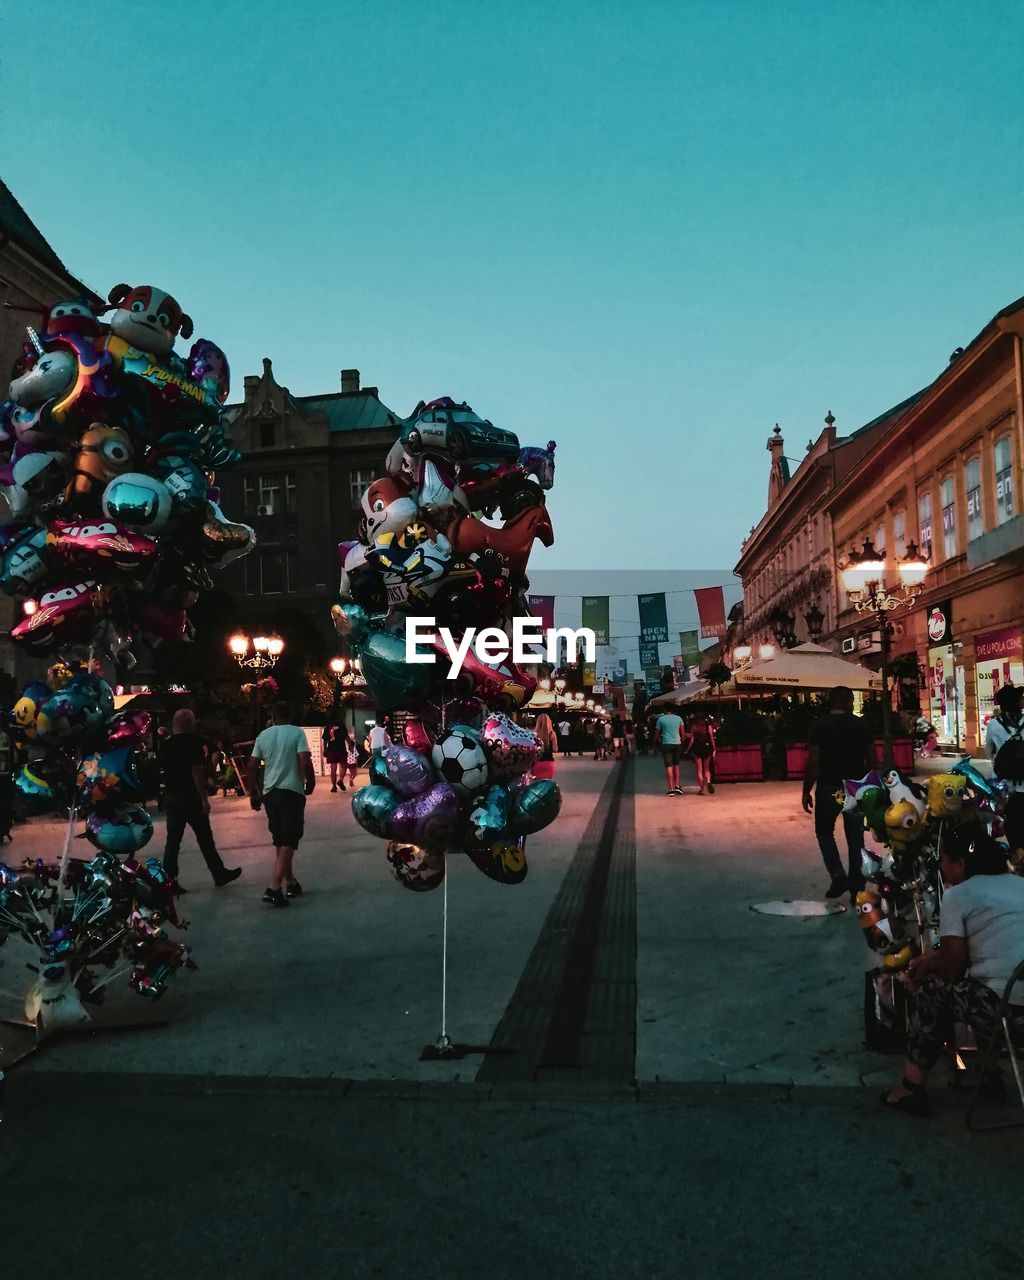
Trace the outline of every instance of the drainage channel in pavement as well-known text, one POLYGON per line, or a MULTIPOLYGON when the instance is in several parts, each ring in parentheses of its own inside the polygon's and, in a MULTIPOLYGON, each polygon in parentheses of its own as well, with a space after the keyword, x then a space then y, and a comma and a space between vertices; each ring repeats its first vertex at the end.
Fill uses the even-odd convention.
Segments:
POLYGON ((634 775, 632 758, 616 765, 605 786, 503 1016, 492 1038, 492 1047, 507 1051, 487 1057, 476 1075, 477 1084, 580 1083, 628 1088, 634 1081, 636 1040, 636 923, 634 775))

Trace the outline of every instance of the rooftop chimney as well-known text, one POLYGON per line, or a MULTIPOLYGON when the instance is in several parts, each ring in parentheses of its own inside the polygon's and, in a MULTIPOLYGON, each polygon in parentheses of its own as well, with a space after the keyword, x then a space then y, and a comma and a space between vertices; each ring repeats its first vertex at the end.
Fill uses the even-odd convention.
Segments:
POLYGON ((358 369, 343 369, 341 372, 341 392, 350 394, 359 392, 360 388, 360 374, 358 369))

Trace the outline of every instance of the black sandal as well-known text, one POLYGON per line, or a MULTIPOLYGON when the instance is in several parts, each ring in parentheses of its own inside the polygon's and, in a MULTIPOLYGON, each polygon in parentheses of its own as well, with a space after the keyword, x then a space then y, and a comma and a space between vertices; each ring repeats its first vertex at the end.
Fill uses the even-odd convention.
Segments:
POLYGON ((891 1089, 882 1092, 879 1099, 882 1106, 894 1110, 919 1118, 925 1118, 931 1116, 931 1108, 925 1085, 910 1081, 907 1077, 902 1077, 901 1082, 902 1086, 909 1091, 908 1095, 894 1100, 889 1097, 891 1089))

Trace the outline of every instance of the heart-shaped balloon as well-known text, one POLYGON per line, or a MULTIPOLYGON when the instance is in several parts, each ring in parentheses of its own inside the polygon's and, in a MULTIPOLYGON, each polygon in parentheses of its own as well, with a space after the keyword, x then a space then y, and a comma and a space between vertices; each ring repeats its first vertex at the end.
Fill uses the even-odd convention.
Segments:
POLYGON ((456 791, 448 783, 437 783, 427 791, 404 801, 396 808, 391 816, 391 826, 395 839, 414 843, 432 850, 443 847, 454 831, 459 815, 459 800, 456 791))
POLYGON ((526 772, 540 755, 540 745, 535 735, 529 730, 518 725, 504 714, 494 713, 487 717, 480 732, 480 739, 490 763, 492 779, 501 780, 516 777, 526 772))
POLYGON ((116 714, 108 730, 106 740, 107 747, 125 743, 136 743, 148 732, 151 721, 151 714, 144 710, 126 710, 116 714))
POLYGON ((511 796, 504 786, 497 784, 490 786, 485 795, 477 805, 471 810, 468 821, 474 842, 479 845, 489 846, 506 834, 511 810, 511 796))
POLYGON ((388 787, 372 784, 357 790, 352 797, 352 812, 358 824, 371 834, 381 838, 390 838, 392 834, 392 820, 399 803, 399 797, 388 787))
POLYGON ((527 834, 539 831, 551 823, 558 814, 561 806, 561 794, 557 784, 552 780, 543 779, 535 781, 514 793, 512 800, 511 827, 514 832, 521 834, 527 834))
POLYGON ((402 887, 415 892, 425 892, 438 888, 444 879, 446 862, 444 854, 437 851, 428 851, 413 843, 393 840, 388 843, 386 856, 394 877, 402 887))
POLYGON ((384 758, 388 780, 393 788, 403 797, 409 797, 421 794, 429 789, 435 781, 434 772, 430 761, 416 751, 406 746, 393 745, 384 752, 384 758))
POLYGON ((89 815, 86 825, 86 838, 96 847, 107 852, 124 855, 133 854, 146 845, 153 835, 153 823, 151 817, 143 806, 135 804, 123 804, 100 813, 94 812, 89 815))
POLYGON ((433 744, 433 740, 421 719, 406 719, 403 728, 403 735, 406 746, 415 751, 429 756, 433 744))
POLYGON ((467 856, 479 870, 496 882, 509 885, 519 884, 525 879, 528 870, 525 854, 525 837, 497 841, 478 847, 470 847, 465 850, 467 856))

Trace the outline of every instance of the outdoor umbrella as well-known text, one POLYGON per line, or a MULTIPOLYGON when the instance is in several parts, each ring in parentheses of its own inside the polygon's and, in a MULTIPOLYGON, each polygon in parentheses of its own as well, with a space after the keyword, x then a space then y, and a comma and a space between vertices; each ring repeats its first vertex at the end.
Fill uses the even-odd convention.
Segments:
POLYGON ((779 653, 774 657, 745 666, 733 673, 737 686, 750 686, 813 690, 826 690, 841 686, 864 692, 882 690, 881 676, 857 664, 843 660, 824 647, 809 642, 779 653))
POLYGON ((647 703, 648 709, 657 709, 699 700, 710 702, 721 698, 730 699, 749 691, 738 689, 733 679, 720 686, 713 687, 704 679, 690 681, 674 690, 656 696, 647 703))

